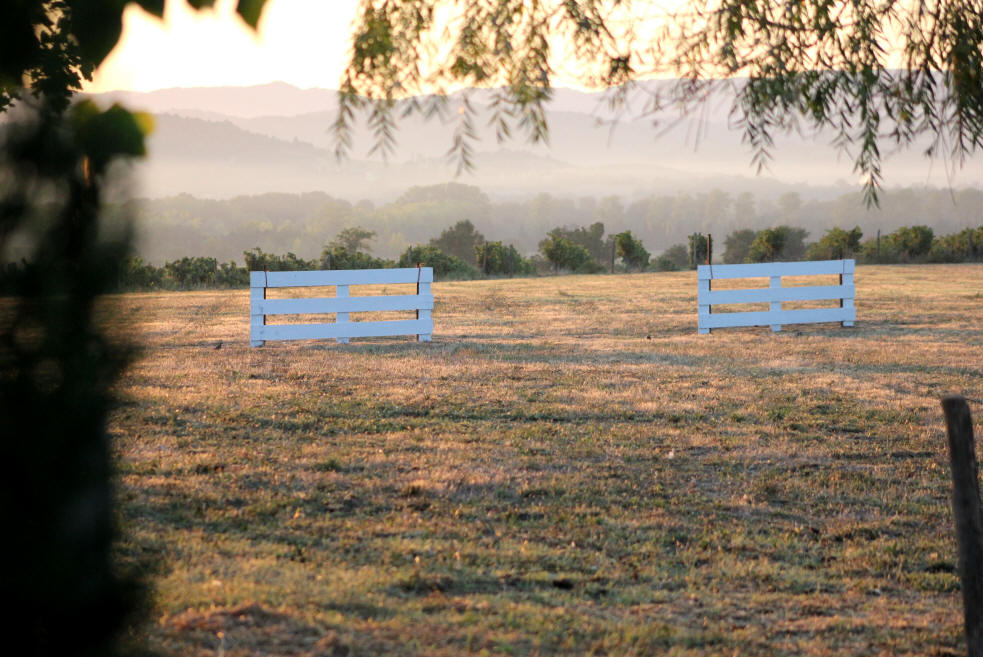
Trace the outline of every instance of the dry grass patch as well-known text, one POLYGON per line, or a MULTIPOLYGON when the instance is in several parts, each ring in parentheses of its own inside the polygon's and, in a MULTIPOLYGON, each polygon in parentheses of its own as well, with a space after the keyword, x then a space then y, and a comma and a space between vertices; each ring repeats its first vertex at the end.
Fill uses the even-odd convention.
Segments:
POLYGON ((983 398, 983 326, 978 321, 983 266, 861 267, 857 273, 857 327, 803 326, 774 335, 766 329, 733 329, 697 336, 694 273, 572 277, 435 284, 434 343, 402 338, 248 346, 248 292, 216 292, 126 295, 115 313, 129 319, 146 348, 121 385, 123 401, 111 420, 118 444, 125 559, 153 561, 158 623, 141 631, 163 654, 288 655, 698 655, 955 654, 962 651, 960 607, 939 396, 952 391, 983 398))

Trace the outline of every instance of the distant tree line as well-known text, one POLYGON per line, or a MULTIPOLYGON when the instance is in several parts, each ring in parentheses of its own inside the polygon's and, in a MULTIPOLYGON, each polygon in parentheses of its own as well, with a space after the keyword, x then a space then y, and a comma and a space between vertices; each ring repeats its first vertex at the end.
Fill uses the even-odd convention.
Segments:
POLYGON ((838 228, 828 229, 817 242, 806 243, 807 232, 803 229, 783 226, 757 231, 747 229, 735 231, 726 237, 723 262, 732 263, 853 258, 863 264, 934 263, 953 263, 983 260, 983 227, 970 228, 948 235, 936 236, 932 228, 923 225, 901 227, 883 236, 879 232, 874 236, 865 238, 859 226, 849 230, 838 228))
MULTIPOLYGON (((205 289, 210 288, 239 288, 249 286, 249 271, 287 271, 357 269, 426 266, 433 267, 437 279, 472 279, 486 277, 525 276, 564 273, 599 273, 614 265, 616 271, 644 271, 649 269, 650 257, 641 242, 628 231, 606 236, 603 224, 598 222, 586 228, 560 227, 552 229, 540 244, 540 253, 525 257, 513 244, 487 240, 468 219, 463 219, 449 227, 427 243, 409 246, 398 258, 390 259, 373 256, 369 243, 377 238, 375 232, 359 227, 346 228, 324 246, 319 257, 307 260, 290 251, 281 255, 265 252, 259 246, 243 252, 244 267, 233 261, 219 262, 217 258, 205 256, 185 256, 157 266, 138 257, 127 258, 118 268, 115 288, 120 291, 205 289)), ((28 264, 7 264, 0 272, 0 292, 7 276, 28 264)))
MULTIPOLYGON (((396 260, 372 256, 369 243, 377 237, 375 232, 359 227, 346 228, 339 232, 335 239, 327 243, 318 258, 304 259, 291 252, 281 255, 264 252, 259 246, 243 252, 244 266, 239 266, 233 261, 219 263, 216 258, 203 256, 187 256, 156 266, 136 256, 124 261, 117 272, 116 282, 118 291, 203 289, 210 288, 239 288, 249 286, 249 271, 293 271, 361 269, 426 266, 433 267, 438 279, 472 279, 484 276, 526 276, 538 273, 537 260, 523 257, 513 244, 506 245, 499 241, 487 241, 468 220, 461 220, 428 243, 409 246, 396 260)), ((30 265, 21 263, 8 265, 0 271, 0 291, 8 275, 30 265)))
MULTIPOLYGON (((360 227, 346 228, 323 247, 320 257, 306 260, 291 252, 281 255, 266 253, 259 246, 243 252, 244 266, 203 256, 187 256, 156 266, 136 256, 125 260, 116 274, 117 291, 241 288, 249 285, 249 271, 288 271, 432 266, 437 280, 462 280, 486 277, 552 275, 564 273, 588 274, 686 270, 704 263, 707 257, 707 235, 694 233, 683 243, 675 244, 653 258, 638 237, 627 231, 606 235, 604 223, 597 222, 585 227, 555 227, 540 241, 538 253, 524 257, 513 244, 487 240, 469 220, 458 221, 425 244, 410 245, 396 260, 372 256, 369 243, 376 239, 375 232, 360 227)), ((863 264, 918 263, 953 263, 983 260, 983 226, 937 237, 931 228, 921 225, 901 227, 891 233, 864 238, 861 229, 828 228, 819 240, 809 243, 806 229, 783 225, 761 230, 737 229, 724 238, 722 254, 715 247, 714 262, 739 263, 854 258, 863 264)), ((16 272, 30 265, 9 263, 0 269, 0 292, 16 272)))
MULTIPOLYGON (((426 244, 448 227, 465 218, 488 240, 514 245, 521 255, 537 254, 544 236, 557 226, 589 227, 601 222, 610 235, 628 231, 652 254, 661 254, 678 243, 688 250, 688 239, 694 233, 719 235, 715 258, 722 256, 724 237, 738 230, 758 231, 781 225, 803 228, 815 239, 830 229, 860 226, 866 236, 885 235, 905 226, 928 225, 938 235, 955 233, 967 227, 983 225, 983 189, 952 190, 921 188, 886 190, 881 197, 881 209, 865 208, 859 193, 846 191, 838 196, 811 199, 794 192, 772 194, 730 193, 715 189, 700 193, 654 194, 631 197, 577 198, 540 194, 525 199, 493 200, 476 187, 457 183, 411 188, 391 202, 380 204, 364 200, 353 203, 319 192, 300 194, 266 194, 218 200, 201 199, 186 195, 148 200, 117 209, 122 216, 128 212, 137 214, 137 254, 155 265, 187 256, 213 256, 220 262, 240 259, 243 252, 257 246, 267 253, 294 253, 307 260, 318 257, 326 238, 352 226, 375 232, 372 255, 395 260, 412 244, 426 244)), ((610 269, 610 249, 594 259, 610 269)))
MULTIPOLYGON (((255 247, 242 253, 244 266, 204 256, 185 256, 157 266, 135 256, 122 261, 115 274, 116 291, 177 290, 248 287, 250 271, 328 270, 431 266, 438 280, 537 275, 613 273, 685 270, 707 261, 707 235, 695 233, 654 258, 630 230, 607 235, 602 221, 585 226, 564 226, 551 228, 540 242, 537 254, 522 255, 514 244, 487 240, 469 219, 457 221, 427 243, 409 246, 395 260, 374 256, 370 245, 376 238, 376 232, 360 227, 345 228, 324 246, 319 257, 307 260, 290 251, 280 256, 255 247)), ((802 228, 783 225, 761 230, 737 229, 724 238, 722 251, 714 246, 714 262, 739 263, 855 258, 861 264, 920 263, 957 263, 983 260, 983 226, 939 236, 926 225, 904 226, 884 235, 865 236, 860 229, 829 228, 816 242, 807 242, 808 232, 802 228)), ((0 265, 0 293, 8 293, 12 283, 34 266, 23 262, 0 265)))

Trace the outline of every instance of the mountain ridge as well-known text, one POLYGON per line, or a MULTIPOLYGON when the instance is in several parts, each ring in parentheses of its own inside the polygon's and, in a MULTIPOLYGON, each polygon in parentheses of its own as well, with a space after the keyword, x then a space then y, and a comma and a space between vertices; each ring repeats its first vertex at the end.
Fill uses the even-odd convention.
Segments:
MULTIPOLYGON (((91 96, 98 102, 120 102, 158 115, 158 132, 149 138, 149 159, 139 167, 147 194, 165 196, 186 191, 209 197, 268 191, 298 192, 319 190, 382 200, 412 185, 441 183, 456 178, 455 164, 446 159, 457 125, 453 110, 443 120, 427 121, 415 114, 397 121, 396 149, 387 163, 367 157, 376 137, 364 122, 354 123, 351 157, 340 164, 334 157, 335 139, 331 131, 337 92, 324 89, 301 89, 282 82, 247 87, 174 88, 152 92, 115 92, 91 96), (202 170, 201 161, 211 161, 212 169, 202 170)), ((545 192, 562 195, 636 195, 668 187, 684 189, 718 185, 732 192, 800 187, 807 196, 824 195, 823 188, 858 188, 851 162, 829 145, 827 136, 777 135, 770 170, 758 177, 751 167, 752 153, 742 142, 740 133, 731 129, 719 107, 704 114, 681 118, 671 130, 653 129, 651 117, 630 117, 616 120, 587 108, 598 108, 604 93, 559 89, 547 109, 550 144, 527 144, 519 133, 504 145, 498 143, 487 113, 479 110, 473 147, 478 167, 458 180, 488 188, 488 193, 509 196, 545 192)), ((884 157, 886 185, 979 185, 983 178, 983 161, 975 157, 949 181, 942 166, 922 158, 917 148, 884 157)), ((488 98, 488 91, 478 90, 475 105, 488 98)), ((448 108, 454 110, 455 97, 450 97, 448 108)))

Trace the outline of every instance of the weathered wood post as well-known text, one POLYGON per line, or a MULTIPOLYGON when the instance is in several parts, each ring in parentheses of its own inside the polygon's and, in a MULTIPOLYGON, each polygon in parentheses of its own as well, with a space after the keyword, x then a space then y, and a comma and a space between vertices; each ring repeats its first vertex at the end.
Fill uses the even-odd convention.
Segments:
POLYGON ((978 468, 975 452, 971 415, 965 398, 957 395, 943 397, 942 403, 947 429, 953 484, 953 508, 957 535, 959 568, 963 596, 965 632, 969 657, 983 657, 983 517, 979 493, 978 468))

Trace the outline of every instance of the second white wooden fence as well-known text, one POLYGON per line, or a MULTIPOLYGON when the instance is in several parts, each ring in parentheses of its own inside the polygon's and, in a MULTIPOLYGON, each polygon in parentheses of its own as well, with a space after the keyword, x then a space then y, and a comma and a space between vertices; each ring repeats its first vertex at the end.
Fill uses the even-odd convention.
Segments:
POLYGON ((781 325, 823 322, 840 322, 844 326, 853 326, 855 319, 854 299, 855 295, 854 276, 855 260, 840 260, 722 265, 702 265, 698 267, 698 333, 708 333, 715 328, 746 326, 770 326, 773 331, 781 331, 781 325), (832 275, 839 275, 839 284, 790 287, 782 287, 782 276, 832 275), (712 281, 722 279, 763 278, 769 278, 770 286, 766 288, 713 290, 712 281), (768 311, 734 312, 712 312, 713 307, 717 305, 759 303, 770 303, 768 311), (839 308, 782 309, 782 302, 840 300, 839 308))
POLYGON ((417 335, 418 341, 430 341, 433 332, 431 284, 433 280, 433 267, 411 268, 274 272, 251 271, 251 347, 262 346, 265 341, 333 338, 346 344, 350 338, 407 335, 417 335), (267 289, 275 288, 315 287, 336 286, 335 297, 266 299, 267 289), (372 296, 349 296, 349 287, 353 285, 374 285, 416 284, 416 294, 372 296), (266 324, 266 317, 273 315, 308 315, 325 313, 335 314, 335 322, 291 324, 266 324), (382 312, 387 311, 416 311, 416 319, 350 322, 348 314, 354 312, 382 312))

